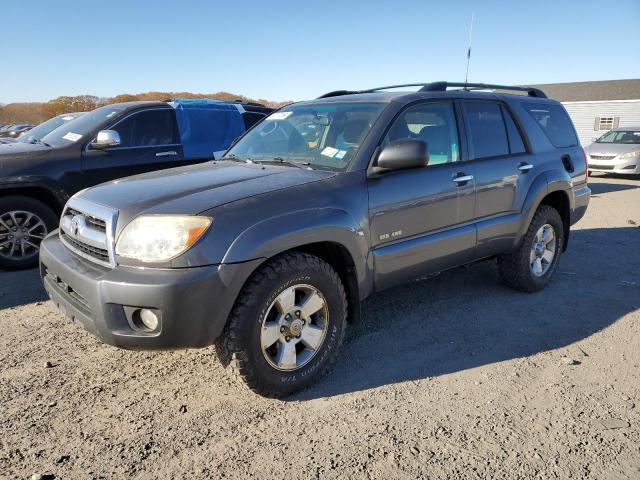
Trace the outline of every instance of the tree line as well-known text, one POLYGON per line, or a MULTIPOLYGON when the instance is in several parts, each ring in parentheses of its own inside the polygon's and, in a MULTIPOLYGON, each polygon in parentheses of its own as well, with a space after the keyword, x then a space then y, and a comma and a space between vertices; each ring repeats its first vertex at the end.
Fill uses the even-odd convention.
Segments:
POLYGON ((188 92, 147 92, 139 94, 121 94, 113 97, 103 98, 91 95, 61 96, 47 102, 12 103, 0 106, 0 124, 18 123, 37 124, 55 116, 66 113, 90 111, 98 107, 114 103, 134 101, 161 101, 173 98, 207 98, 223 100, 238 100, 254 102, 273 107, 278 107, 291 102, 273 102, 263 99, 253 99, 227 92, 219 92, 212 94, 199 94, 188 92))

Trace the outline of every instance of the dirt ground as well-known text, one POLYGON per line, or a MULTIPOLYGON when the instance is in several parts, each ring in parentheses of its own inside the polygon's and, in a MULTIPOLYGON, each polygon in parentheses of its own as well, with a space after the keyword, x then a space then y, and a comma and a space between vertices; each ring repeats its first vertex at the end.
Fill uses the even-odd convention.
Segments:
POLYGON ((364 322, 350 329, 334 369, 316 385, 284 401, 262 399, 229 380, 210 349, 156 353, 122 351, 105 345, 66 321, 46 298, 36 271, 0 272, 0 478, 269 478, 370 478, 374 479, 435 478, 640 478, 640 181, 592 176, 593 197, 586 217, 574 227, 569 248, 550 287, 538 294, 520 294, 499 284, 494 262, 485 262, 383 292, 364 305, 364 322))

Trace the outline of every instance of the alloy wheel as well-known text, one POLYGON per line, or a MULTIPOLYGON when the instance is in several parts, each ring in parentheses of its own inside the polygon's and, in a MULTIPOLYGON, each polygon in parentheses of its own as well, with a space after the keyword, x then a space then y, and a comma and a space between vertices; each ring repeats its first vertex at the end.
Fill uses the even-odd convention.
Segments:
POLYGON ((542 277, 548 272, 552 265, 555 257, 557 246, 557 236, 554 227, 549 224, 545 224, 538 229, 531 245, 530 260, 531 272, 537 277, 542 277))
POLYGON ((48 232, 44 221, 37 215, 31 212, 25 211, 16 210, 5 212, 0 214, 0 257, 12 260, 24 260, 32 257, 38 254, 40 241, 41 242, 48 232))
POLYGON ((327 302, 321 292, 311 285, 297 284, 286 289, 279 294, 266 311, 262 320, 260 336, 261 347, 264 357, 271 366, 278 370, 289 371, 295 370, 307 364, 316 355, 323 344, 328 328, 328 307, 327 302))

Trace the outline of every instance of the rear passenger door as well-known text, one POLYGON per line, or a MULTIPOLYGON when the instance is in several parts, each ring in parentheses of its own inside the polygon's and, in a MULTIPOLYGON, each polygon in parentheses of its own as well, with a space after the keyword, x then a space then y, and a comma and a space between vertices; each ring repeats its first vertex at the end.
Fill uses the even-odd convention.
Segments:
POLYGON ((476 185, 475 219, 478 232, 478 241, 476 257, 480 258, 498 253, 512 246, 520 225, 520 211, 531 182, 535 175, 533 163, 520 130, 507 106, 500 101, 470 100, 461 102, 464 114, 470 155, 474 166, 476 185))
POLYGON ((389 172, 368 178, 370 228, 375 272, 375 286, 378 290, 466 262, 472 259, 475 248, 475 226, 472 221, 474 213, 474 185, 472 165, 461 161, 461 147, 458 126, 459 117, 451 101, 432 101, 416 104, 407 108, 397 116, 381 143, 380 148, 401 139, 412 138, 426 141, 429 154, 429 161, 427 167, 389 172))
POLYGON ((108 129, 119 132, 121 142, 119 146, 101 150, 93 149, 88 144, 83 154, 83 175, 87 186, 94 185, 105 181, 141 173, 183 165, 183 154, 178 132, 174 108, 155 108, 134 112, 118 121, 108 129))

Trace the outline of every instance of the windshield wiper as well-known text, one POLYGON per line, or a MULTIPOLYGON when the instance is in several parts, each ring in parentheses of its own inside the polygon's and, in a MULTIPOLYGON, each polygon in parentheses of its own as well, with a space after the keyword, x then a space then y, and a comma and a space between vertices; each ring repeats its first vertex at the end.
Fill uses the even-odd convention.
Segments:
POLYGON ((248 163, 251 161, 250 160, 242 158, 239 157, 234 154, 229 154, 220 158, 219 160, 228 160, 240 162, 244 163, 248 163))
POLYGON ((50 145, 40 139, 35 138, 31 137, 32 138, 28 139, 28 143, 33 144, 39 144, 43 145, 47 147, 50 147, 50 145))
POLYGON ((274 157, 269 159, 255 160, 254 159, 255 163, 277 163, 284 164, 295 167, 303 169, 310 166, 310 162, 297 162, 290 160, 285 159, 282 157, 274 157))

